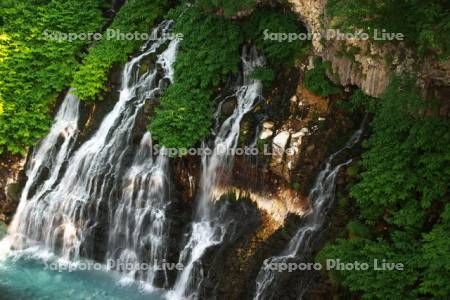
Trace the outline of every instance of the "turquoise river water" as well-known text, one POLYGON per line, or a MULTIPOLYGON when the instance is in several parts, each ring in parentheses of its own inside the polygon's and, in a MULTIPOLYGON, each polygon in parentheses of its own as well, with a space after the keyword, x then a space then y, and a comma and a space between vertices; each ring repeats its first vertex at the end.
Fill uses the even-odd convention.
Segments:
POLYGON ((161 294, 154 291, 150 291, 134 283, 130 279, 127 283, 115 273, 96 270, 80 270, 62 271, 58 270, 44 260, 31 256, 19 255, 21 256, 11 256, 4 258, 0 261, 0 300, 58 300, 62 299, 67 300, 121 300, 125 299, 130 300, 159 300, 164 299, 161 294))

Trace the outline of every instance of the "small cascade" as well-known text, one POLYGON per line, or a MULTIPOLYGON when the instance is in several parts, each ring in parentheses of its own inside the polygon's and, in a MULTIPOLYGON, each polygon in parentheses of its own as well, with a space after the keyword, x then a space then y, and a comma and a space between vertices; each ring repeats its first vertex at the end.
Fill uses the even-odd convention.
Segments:
MULTIPOLYGON (((19 205, 17 211, 9 228, 9 232, 13 234, 18 232, 18 228, 21 217, 30 204, 36 202, 53 188, 61 172, 63 165, 71 153, 78 134, 79 108, 79 99, 70 91, 65 97, 58 111, 53 124, 48 134, 36 147, 30 158, 26 173, 28 179, 24 187, 19 205), (46 171, 50 175, 40 186, 35 186, 46 171)), ((24 245, 18 247, 23 248, 24 245)))
POLYGON ((240 130, 240 123, 245 114, 252 110, 262 94, 262 81, 250 79, 250 75, 255 68, 265 65, 265 59, 258 55, 254 47, 244 47, 242 56, 243 70, 243 85, 236 90, 237 106, 232 115, 225 120, 215 138, 211 156, 203 155, 202 162, 201 189, 198 198, 198 205, 195 219, 191 226, 190 237, 180 255, 179 261, 184 265, 184 269, 179 275, 172 291, 168 293, 168 299, 196 299, 199 287, 203 279, 203 270, 201 264, 201 259, 208 248, 222 243, 226 230, 226 224, 214 212, 215 191, 224 175, 231 171, 233 163, 233 153, 237 146, 240 130))
POLYGON ((122 188, 122 196, 113 217, 109 232, 108 258, 119 264, 130 264, 145 263, 149 265, 149 270, 142 272, 131 271, 127 273, 132 280, 137 279, 143 282, 153 283, 159 271, 163 272, 164 285, 167 286, 167 276, 163 271, 162 263, 166 258, 166 249, 168 234, 166 211, 169 197, 167 171, 168 158, 162 151, 155 161, 152 156, 152 142, 150 133, 146 133, 142 139, 138 150, 134 158, 133 163, 126 173, 122 188))
MULTIPOLYGON (((334 153, 325 161, 323 169, 319 173, 308 197, 312 203, 312 207, 305 218, 305 223, 296 233, 287 246, 279 256, 272 257, 266 262, 271 265, 275 265, 278 263, 286 263, 291 260, 300 261, 307 259, 313 243, 322 227, 325 221, 330 209, 334 203, 337 177, 341 168, 351 163, 351 159, 337 165, 333 166, 337 157, 344 151, 353 147, 361 140, 367 116, 366 116, 361 126, 352 136, 343 148, 334 153)), ((277 296, 277 286, 281 277, 279 272, 267 269, 264 265, 259 272, 256 281, 256 287, 255 300, 272 299, 277 296)), ((298 285, 304 288, 306 285, 298 277, 298 285)))
MULTIPOLYGON (((13 249, 23 249, 35 246, 49 250, 67 261, 78 261, 81 257, 99 260, 116 259, 128 262, 131 258, 139 262, 164 259, 165 217, 167 182, 166 172, 167 158, 161 155, 154 160, 151 154, 151 138, 148 133, 143 137, 137 152, 132 141, 136 118, 147 100, 158 97, 165 82, 172 81, 174 63, 179 41, 162 38, 172 25, 173 21, 164 21, 154 29, 149 40, 141 50, 141 54, 135 57, 125 65, 122 75, 122 84, 119 99, 110 113, 106 115, 96 132, 73 153, 72 149, 77 136, 78 122, 78 99, 69 93, 62 105, 50 133, 38 146, 30 161, 27 183, 22 194, 20 205, 9 234, 13 249), (156 53, 156 62, 147 69, 142 66, 146 58, 156 53)), ((156 275, 151 269, 146 273, 132 274, 138 279, 152 283, 156 275)))

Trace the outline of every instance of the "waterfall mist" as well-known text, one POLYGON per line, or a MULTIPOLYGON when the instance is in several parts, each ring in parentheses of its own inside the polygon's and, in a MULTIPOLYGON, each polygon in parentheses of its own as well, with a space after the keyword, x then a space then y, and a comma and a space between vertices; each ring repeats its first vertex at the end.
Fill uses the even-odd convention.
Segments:
POLYGON ((214 210, 215 190, 224 176, 231 171, 233 164, 233 150, 237 147, 240 130, 240 123, 242 119, 254 106, 262 96, 262 81, 250 79, 250 75, 255 68, 265 65, 265 59, 259 55, 254 47, 244 47, 242 56, 243 74, 243 80, 242 85, 236 88, 237 106, 231 116, 224 121, 216 135, 211 155, 203 155, 202 160, 202 168, 200 192, 198 196, 198 205, 194 220, 191 226, 190 236, 180 255, 180 262, 184 264, 184 269, 179 275, 173 289, 169 294, 169 299, 178 299, 182 298, 195 299, 204 276, 201 260, 206 250, 211 247, 222 243, 226 230, 226 224, 214 210))
MULTIPOLYGON (((48 136, 42 140, 31 157, 27 172, 28 179, 21 197, 20 204, 7 238, 10 248, 18 250, 33 247, 54 253, 70 263, 86 258, 100 260, 114 259, 120 262, 145 262, 151 264, 162 261, 165 257, 164 244, 167 237, 165 210, 168 199, 167 157, 162 154, 154 159, 150 134, 145 134, 136 150, 132 140, 136 119, 146 101, 152 101, 158 97, 165 82, 173 80, 173 66, 180 41, 157 38, 170 30, 173 21, 164 21, 154 29, 149 40, 142 48, 139 54, 126 64, 123 71, 119 100, 104 118, 96 132, 74 152, 72 150, 78 134, 79 101, 72 93, 68 94, 61 106, 48 136), (151 55, 156 55, 156 61, 145 70, 143 62, 151 55)), ((131 278, 153 284, 158 274, 163 286, 167 281, 164 275, 151 268, 147 271, 137 273, 120 270, 131 278)))

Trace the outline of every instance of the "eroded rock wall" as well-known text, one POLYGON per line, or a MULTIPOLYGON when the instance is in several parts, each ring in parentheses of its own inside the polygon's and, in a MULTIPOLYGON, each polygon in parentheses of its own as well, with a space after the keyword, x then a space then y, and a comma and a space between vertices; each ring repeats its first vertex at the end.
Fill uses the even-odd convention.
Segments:
POLYGON ((23 171, 26 160, 27 159, 19 155, 12 155, 4 154, 0 159, 0 222, 10 223, 20 199, 20 194, 23 183, 23 171))
MULTIPOLYGON (((413 52, 402 44, 396 45, 389 43, 380 44, 362 40, 325 40, 313 39, 313 52, 327 61, 331 62, 332 68, 337 78, 332 78, 344 86, 355 85, 362 89, 366 94, 377 97, 382 93, 389 83, 390 76, 396 73, 400 74, 408 71, 417 70, 419 82, 425 90, 432 86, 450 86, 450 61, 439 62, 429 59, 424 59, 420 63, 414 56, 413 52)), ((323 37, 331 27, 329 19, 326 15, 326 6, 327 0, 289 0, 294 9, 311 33, 320 33, 323 37)))

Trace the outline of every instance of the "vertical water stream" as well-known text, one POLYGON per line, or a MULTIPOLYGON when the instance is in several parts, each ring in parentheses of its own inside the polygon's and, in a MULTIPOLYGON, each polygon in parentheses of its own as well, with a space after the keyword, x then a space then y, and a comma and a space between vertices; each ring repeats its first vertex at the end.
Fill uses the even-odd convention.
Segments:
MULTIPOLYGON (((76 261, 82 258, 94 258, 98 260, 115 259, 121 261, 149 262, 160 261, 165 258, 165 212, 168 184, 166 173, 167 157, 161 155, 154 159, 152 155, 150 134, 144 135, 137 151, 132 141, 136 118, 146 101, 151 101, 159 96, 163 81, 172 81, 174 72, 172 66, 175 60, 179 41, 167 39, 172 22, 164 21, 154 29, 149 40, 141 49, 141 53, 124 66, 119 100, 104 118, 96 132, 73 153, 72 149, 78 133, 79 104, 78 99, 70 93, 66 96, 48 136, 42 140, 31 157, 27 173, 28 179, 22 194, 19 207, 9 232, 8 240, 12 249, 22 249, 35 246, 58 255, 68 261, 76 261), (147 58, 156 54, 156 61, 147 68, 144 63, 147 58)), ((147 271, 129 276, 152 284, 157 272, 152 268, 147 271)))
POLYGON ((250 76, 254 69, 265 64, 265 59, 257 53, 255 47, 244 47, 242 56, 243 72, 243 83, 236 91, 237 105, 232 115, 224 121, 215 138, 211 155, 203 155, 202 162, 201 189, 198 198, 198 206, 194 221, 191 225, 190 237, 180 255, 180 262, 184 265, 184 269, 179 275, 173 290, 169 294, 170 299, 193 299, 197 297, 198 289, 203 279, 203 270, 201 264, 201 259, 207 249, 222 242, 227 226, 215 215, 214 206, 216 188, 225 174, 231 171, 233 163, 233 153, 237 146, 239 137, 241 120, 254 106, 262 95, 262 81, 250 79, 250 76))
MULTIPOLYGON (((256 285, 255 300, 264 299, 274 299, 278 292, 277 287, 282 276, 278 272, 267 267, 269 265, 275 265, 279 263, 286 263, 293 259, 300 260, 306 259, 311 250, 312 245, 325 221, 329 210, 332 206, 335 198, 336 182, 337 177, 341 168, 351 163, 351 159, 339 164, 333 166, 338 156, 347 149, 350 149, 359 142, 363 133, 363 129, 365 122, 365 118, 362 125, 352 136, 345 146, 333 154, 325 161, 323 169, 319 173, 308 197, 312 204, 311 210, 306 217, 304 225, 299 229, 279 256, 275 256, 268 259, 266 264, 260 270, 256 280, 256 285)), ((305 285, 298 277, 298 286, 305 287, 305 285)))

